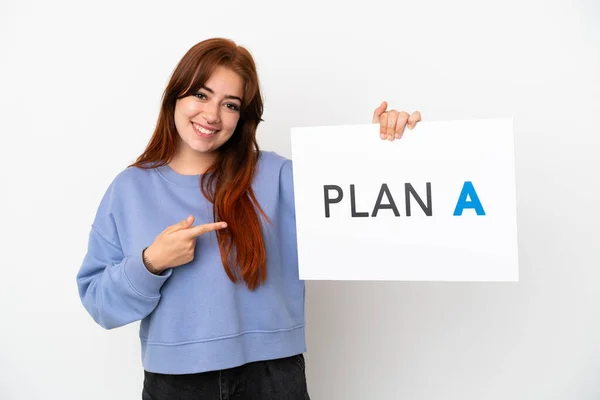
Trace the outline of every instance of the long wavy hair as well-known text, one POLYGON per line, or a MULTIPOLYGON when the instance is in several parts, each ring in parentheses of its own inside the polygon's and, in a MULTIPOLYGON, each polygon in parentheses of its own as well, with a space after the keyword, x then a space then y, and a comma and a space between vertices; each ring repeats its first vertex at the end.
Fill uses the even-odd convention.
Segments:
POLYGON ((215 221, 226 221, 229 228, 216 231, 223 266, 232 283, 241 277, 249 289, 253 290, 266 280, 266 251, 258 212, 269 222, 268 218, 258 203, 251 186, 259 156, 259 148, 256 138, 257 125, 262 121, 263 105, 255 63, 249 51, 229 39, 213 38, 201 42, 190 48, 177 65, 163 94, 158 120, 153 134, 145 150, 130 167, 153 168, 169 163, 174 156, 178 137, 174 120, 175 105, 177 100, 193 94, 207 81, 217 66, 224 66, 239 74, 244 81, 244 91, 238 124, 231 138, 217 150, 217 158, 202 177, 199 185, 203 194, 213 205, 213 216, 215 221))

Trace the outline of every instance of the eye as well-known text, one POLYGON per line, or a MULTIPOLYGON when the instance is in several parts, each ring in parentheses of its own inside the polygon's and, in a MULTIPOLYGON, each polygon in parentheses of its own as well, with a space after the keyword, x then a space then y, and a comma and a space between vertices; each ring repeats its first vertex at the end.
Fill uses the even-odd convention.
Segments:
POLYGON ((197 98, 202 100, 204 99, 207 99, 207 97, 204 93, 200 92, 196 93, 192 96, 198 97, 197 98))
POLYGON ((228 108, 231 110, 235 111, 239 111, 240 109, 240 108, 237 104, 233 103, 227 103, 226 106, 228 108))

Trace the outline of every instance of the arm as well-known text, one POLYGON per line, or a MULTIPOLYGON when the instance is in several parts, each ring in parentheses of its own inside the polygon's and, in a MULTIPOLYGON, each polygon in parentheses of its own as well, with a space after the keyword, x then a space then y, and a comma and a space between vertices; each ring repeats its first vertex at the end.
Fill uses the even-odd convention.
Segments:
POLYGON ((294 194, 293 171, 293 166, 291 160, 286 160, 282 166, 280 172, 280 191, 283 201, 283 206, 289 209, 295 218, 295 203, 294 194))
POLYGON ((76 278, 80 298, 84 307, 97 323, 106 329, 111 329, 142 319, 152 312, 161 298, 160 289, 172 272, 171 268, 158 275, 152 274, 144 265, 142 258, 142 250, 137 254, 129 256, 124 255, 119 242, 116 227, 110 211, 110 194, 107 192, 100 206, 89 235, 88 249, 76 278))

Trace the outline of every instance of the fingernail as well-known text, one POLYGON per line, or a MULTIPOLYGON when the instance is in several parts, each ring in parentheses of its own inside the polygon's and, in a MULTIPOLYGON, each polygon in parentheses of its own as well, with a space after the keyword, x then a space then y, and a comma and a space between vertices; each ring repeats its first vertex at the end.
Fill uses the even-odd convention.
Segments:
POLYGON ((380 135, 381 139, 385 139, 386 137, 386 135, 382 133, 380 135))
POLYGON ((222 227, 220 228, 226 228, 227 226, 227 224, 226 223, 222 223, 220 226, 222 227))
POLYGON ((396 133, 395 136, 395 138, 399 138, 400 134, 399 136, 399 133, 396 133))

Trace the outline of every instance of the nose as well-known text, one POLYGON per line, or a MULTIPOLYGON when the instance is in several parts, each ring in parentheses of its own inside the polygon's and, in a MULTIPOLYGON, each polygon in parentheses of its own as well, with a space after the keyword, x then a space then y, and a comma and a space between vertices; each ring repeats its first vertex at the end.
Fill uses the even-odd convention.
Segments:
POLYGON ((219 105, 212 102, 205 104, 204 110, 203 111, 202 116, 206 121, 209 124, 215 124, 220 122, 219 113, 219 105))

